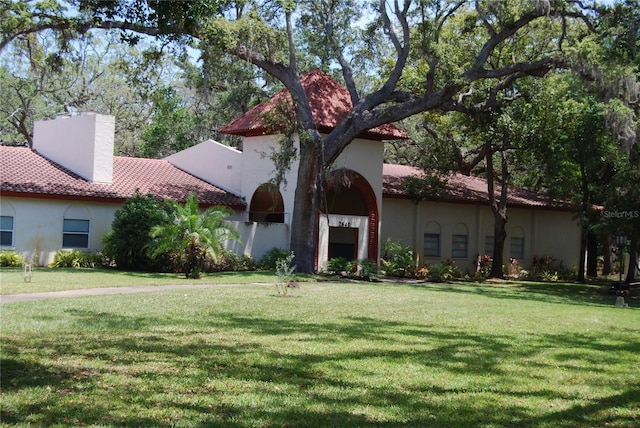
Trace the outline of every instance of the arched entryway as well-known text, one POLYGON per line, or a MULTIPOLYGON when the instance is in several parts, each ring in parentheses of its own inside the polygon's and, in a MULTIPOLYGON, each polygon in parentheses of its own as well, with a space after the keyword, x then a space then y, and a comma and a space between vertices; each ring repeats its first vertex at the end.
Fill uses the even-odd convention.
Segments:
POLYGON ((322 269, 327 261, 335 257, 342 257, 348 260, 368 259, 377 260, 378 250, 378 236, 379 214, 376 196, 367 180, 361 175, 351 170, 342 169, 332 172, 326 183, 322 206, 322 213, 320 218, 318 255, 317 253, 318 268, 322 269))
POLYGON ((264 183, 259 186, 254 193, 251 199, 249 210, 249 220, 256 222, 279 223, 284 223, 285 218, 283 198, 278 188, 274 185, 270 183, 264 183))

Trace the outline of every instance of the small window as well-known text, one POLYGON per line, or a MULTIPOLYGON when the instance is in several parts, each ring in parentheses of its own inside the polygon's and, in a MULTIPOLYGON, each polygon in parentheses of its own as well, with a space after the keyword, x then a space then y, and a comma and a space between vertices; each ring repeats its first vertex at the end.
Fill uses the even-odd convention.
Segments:
POLYGON ((492 257, 494 252, 495 239, 494 236, 486 236, 485 239, 485 247, 484 254, 492 257))
POLYGON ((424 257, 440 257, 440 234, 432 233, 424 233, 424 257))
POLYGON ((453 234, 452 237, 452 258, 462 259, 467 258, 468 252, 468 235, 461 235, 453 234))
POLYGON ((0 216, 0 246, 5 247, 13 247, 14 223, 14 218, 11 216, 0 216))
POLYGON ((90 222, 89 220, 71 219, 64 219, 63 232, 63 248, 89 248, 89 238, 90 222))
POLYGON ((510 245, 510 257, 519 260, 524 260, 524 238, 520 237, 512 237, 510 245))

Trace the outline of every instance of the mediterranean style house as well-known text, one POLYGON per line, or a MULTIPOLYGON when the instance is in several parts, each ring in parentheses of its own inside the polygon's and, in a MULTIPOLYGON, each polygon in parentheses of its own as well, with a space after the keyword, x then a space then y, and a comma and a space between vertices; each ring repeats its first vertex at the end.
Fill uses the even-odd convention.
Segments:
MULTIPOLYGON (((259 259, 272 248, 288 248, 298 163, 294 160, 280 189, 269 183, 275 169, 268 155, 276 150, 282 137, 273 122, 266 119, 279 103, 291 103, 289 93, 285 89, 222 128, 220 132, 242 136, 242 151, 209 140, 160 160, 113 156, 114 118, 92 113, 35 123, 33 148, 0 147, 0 186, 1 244, 2 250, 13 250, 41 265, 49 264, 57 251, 68 249, 101 251, 103 235, 109 231, 116 211, 126 199, 138 192, 183 202, 194 191, 203 207, 222 205, 230 207, 235 213, 228 221, 240 231, 241 241, 226 243, 230 250, 259 259)), ((422 171, 411 167, 384 163, 384 140, 407 138, 401 130, 389 124, 360 134, 343 152, 328 173, 323 213, 310 214, 310 221, 319 221, 317 269, 322 270, 329 259, 336 257, 379 260, 384 241, 399 241, 415 250, 419 263, 431 264, 451 259, 463 270, 474 271, 478 255, 491 254, 493 246, 493 218, 488 203, 487 183, 483 179, 455 174, 449 176, 443 192, 434 200, 414 202, 401 185, 404 177, 421 175, 422 171)), ((552 256, 567 267, 576 266, 579 259, 580 230, 574 219, 571 205, 524 189, 509 188, 506 259, 515 258, 525 267, 534 256, 552 256)), ((309 97, 317 130, 326 135, 352 108, 347 90, 316 69, 302 77, 302 83, 309 97)))

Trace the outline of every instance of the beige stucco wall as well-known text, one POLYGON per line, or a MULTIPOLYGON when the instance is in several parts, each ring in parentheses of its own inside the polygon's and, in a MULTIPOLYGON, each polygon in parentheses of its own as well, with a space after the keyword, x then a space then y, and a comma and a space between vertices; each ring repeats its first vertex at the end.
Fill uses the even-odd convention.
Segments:
MULTIPOLYGON (((401 242, 405 245, 413 248, 421 263, 431 264, 452 258, 452 234, 465 226, 468 233, 468 257, 463 259, 454 259, 458 266, 471 272, 475 269, 477 256, 485 254, 485 236, 493 236, 493 216, 488 206, 438 202, 423 202, 415 204, 405 199, 383 198, 382 244, 388 239, 401 242), (440 240, 440 258, 424 258, 423 253, 423 238, 430 224, 439 226, 440 240)), ((518 262, 526 268, 530 266, 533 257, 550 255, 567 267, 577 266, 579 261, 580 231, 571 212, 534 209, 508 208, 507 238, 505 244, 504 265, 508 262, 510 256, 510 237, 524 237, 524 259, 518 262)))

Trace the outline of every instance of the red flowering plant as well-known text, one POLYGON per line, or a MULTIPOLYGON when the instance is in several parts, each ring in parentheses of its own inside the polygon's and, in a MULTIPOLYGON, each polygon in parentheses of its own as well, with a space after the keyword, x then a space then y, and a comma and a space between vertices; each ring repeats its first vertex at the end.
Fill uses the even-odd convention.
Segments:
POLYGON ((479 256, 478 268, 478 272, 483 278, 487 278, 490 274, 493 261, 492 257, 486 254, 480 257, 479 256))

